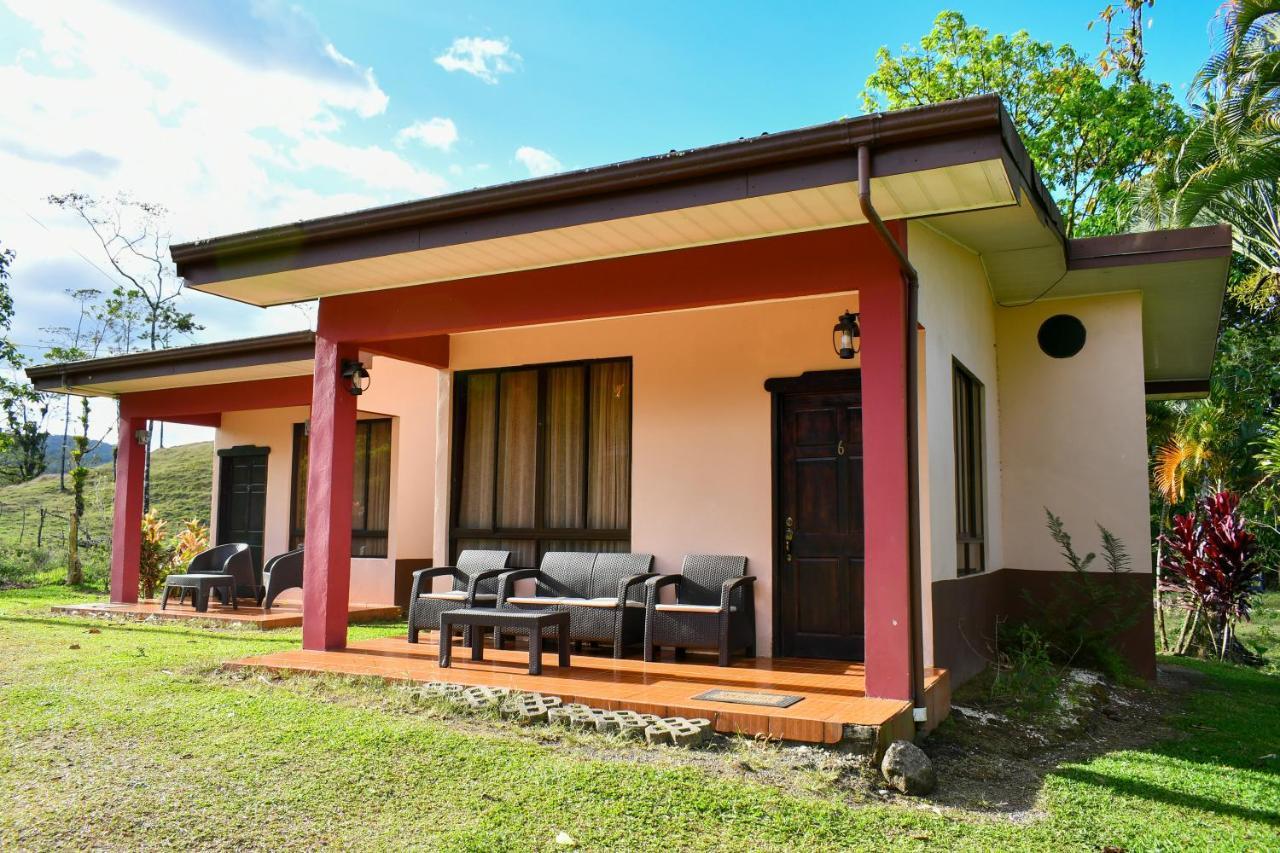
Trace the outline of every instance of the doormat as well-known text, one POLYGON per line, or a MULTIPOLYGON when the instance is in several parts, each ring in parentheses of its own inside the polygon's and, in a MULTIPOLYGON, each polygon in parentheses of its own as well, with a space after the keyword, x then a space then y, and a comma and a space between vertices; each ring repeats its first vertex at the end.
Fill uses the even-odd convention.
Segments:
POLYGON ((787 708, 803 700, 804 696, 799 696, 749 691, 718 689, 712 689, 691 698, 698 700, 781 708, 787 708))

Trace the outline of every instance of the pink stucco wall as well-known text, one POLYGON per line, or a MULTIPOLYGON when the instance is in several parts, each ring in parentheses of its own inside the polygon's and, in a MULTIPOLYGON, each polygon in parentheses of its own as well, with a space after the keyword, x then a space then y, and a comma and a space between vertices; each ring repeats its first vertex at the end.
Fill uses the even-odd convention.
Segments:
MULTIPOLYGON (((372 378, 371 388, 358 400, 359 417, 391 416, 393 420, 392 443, 391 513, 387 558, 358 558, 352 560, 350 600, 356 603, 391 603, 394 598, 394 561, 429 557, 433 546, 432 505, 434 501, 435 421, 437 370, 378 356, 369 361, 372 378)), ((248 444, 269 447, 265 544, 267 559, 288 549, 293 425, 308 419, 308 406, 225 413, 215 438, 216 449, 248 444)), ((215 462, 210 530, 216 530, 219 487, 215 462)), ((300 601, 300 593, 290 591, 281 600, 300 601)))
MULTIPOLYGON (((633 372, 632 551, 654 553, 657 572, 678 572, 685 553, 746 554, 750 572, 758 577, 756 596, 759 652, 768 656, 772 647, 772 567, 771 398, 762 385, 768 378, 856 366, 856 362, 840 361, 831 349, 831 328, 840 312, 859 308, 856 293, 456 335, 451 338, 451 366, 454 370, 630 355, 633 372)), ((448 383, 442 382, 437 429, 441 437, 436 493, 447 497, 448 383)), ((447 557, 446 513, 441 499, 437 512, 435 557, 438 563, 447 557)))

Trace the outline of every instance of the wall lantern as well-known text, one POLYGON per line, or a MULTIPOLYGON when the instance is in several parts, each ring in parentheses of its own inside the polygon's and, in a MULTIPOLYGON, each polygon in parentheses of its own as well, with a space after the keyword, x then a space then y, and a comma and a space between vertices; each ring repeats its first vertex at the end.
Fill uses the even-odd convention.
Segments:
POLYGON ((839 317, 837 324, 833 328, 832 336, 833 348, 840 359, 846 360, 854 358, 860 347, 860 337, 859 314, 851 313, 847 311, 839 317))
POLYGON ((360 361, 349 360, 342 363, 342 376, 346 384, 346 389, 352 396, 360 396, 370 387, 370 373, 360 361))
POLYGON ((151 433, 149 429, 139 429, 135 431, 134 436, 136 444, 145 447, 149 445, 151 437, 151 433))

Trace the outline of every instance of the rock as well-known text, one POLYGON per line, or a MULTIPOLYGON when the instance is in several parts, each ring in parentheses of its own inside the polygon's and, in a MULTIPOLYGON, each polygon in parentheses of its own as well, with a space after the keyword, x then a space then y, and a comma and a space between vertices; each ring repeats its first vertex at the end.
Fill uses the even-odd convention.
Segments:
POLYGON ((936 773, 928 756, 918 747, 906 740, 896 740, 888 748, 881 763, 881 772, 889 784, 899 792, 914 796, 923 796, 931 792, 936 786, 936 773))

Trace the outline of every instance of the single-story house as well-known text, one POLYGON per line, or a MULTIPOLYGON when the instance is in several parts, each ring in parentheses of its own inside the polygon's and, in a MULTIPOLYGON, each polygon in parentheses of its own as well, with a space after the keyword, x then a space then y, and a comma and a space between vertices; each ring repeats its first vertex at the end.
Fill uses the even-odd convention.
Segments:
POLYGON ((912 700, 924 666, 945 667, 960 681, 985 665, 997 619, 1030 616, 1069 584, 1069 571, 1045 528, 1045 507, 1062 517, 1080 544, 1096 549, 1097 523, 1119 535, 1135 559, 1132 573, 1098 578, 1124 587, 1139 618, 1121 648, 1138 673, 1153 674, 1145 399, 1207 394, 1232 243, 1226 226, 1071 239, 998 98, 977 98, 850 120, 172 246, 173 259, 189 287, 259 307, 318 300, 317 330, 31 368, 38 389, 117 398, 120 437, 110 596, 135 601, 143 470, 137 434, 156 419, 217 427, 213 525, 217 541, 248 541, 266 558, 306 540, 303 647, 340 650, 347 641, 347 603, 403 601, 408 571, 473 547, 510 549, 513 565, 534 567, 547 550, 633 551, 654 554, 657 572, 678 572, 685 553, 746 555, 754 583, 758 655, 865 660, 866 695, 912 700))

